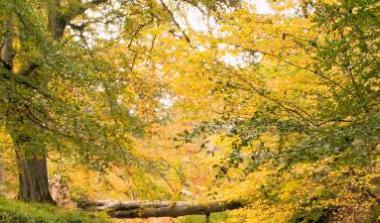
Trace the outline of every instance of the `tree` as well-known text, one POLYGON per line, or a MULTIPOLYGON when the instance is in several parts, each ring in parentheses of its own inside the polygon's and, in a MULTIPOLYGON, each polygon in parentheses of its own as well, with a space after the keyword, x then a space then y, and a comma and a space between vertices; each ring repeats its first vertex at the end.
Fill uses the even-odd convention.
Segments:
MULTIPOLYGON (((376 122, 379 109, 377 100, 378 90, 376 86, 378 79, 377 71, 378 63, 375 42, 378 37, 376 21, 377 16, 374 10, 378 7, 375 2, 342 1, 331 5, 322 2, 314 3, 315 13, 311 24, 317 24, 320 28, 312 30, 308 19, 297 15, 281 22, 278 26, 282 27, 286 24, 298 23, 300 30, 294 25, 291 33, 286 32, 284 28, 278 33, 265 34, 265 39, 257 38, 253 44, 249 45, 240 44, 243 51, 248 51, 264 57, 260 62, 242 69, 228 68, 230 75, 221 79, 220 91, 227 91, 227 109, 222 118, 222 126, 229 126, 230 135, 238 136, 233 152, 239 153, 240 148, 248 146, 252 141, 262 141, 261 137, 268 133, 276 135, 279 151, 274 151, 273 158, 283 159, 287 162, 294 163, 320 159, 345 152, 344 158, 360 159, 357 155, 358 150, 368 155, 373 152, 379 143, 378 139, 374 137, 377 133, 376 122), (268 35, 274 36, 270 39, 275 47, 281 47, 277 51, 270 49, 265 50, 260 47, 267 42, 268 35), (291 78, 292 83, 281 88, 277 85, 271 87, 278 81, 286 82, 291 78), (257 79, 249 78, 250 72, 257 74, 257 79), (270 69, 274 62, 277 67, 272 74, 270 69), (250 107, 251 100, 256 100, 255 108, 250 107), (264 70, 269 78, 259 76, 264 70), (244 102, 238 101, 238 97, 244 97, 244 102), (237 103, 240 103, 241 110, 236 109, 237 103), (295 137, 297 142, 288 142, 295 137), (317 30, 320 36, 314 35, 317 30), (309 78, 306 83, 304 78, 309 78), (253 109, 250 114, 249 109, 253 109)), ((363 154, 364 160, 355 161, 362 164, 372 159, 363 154)), ((278 29, 276 22, 272 20, 270 24, 274 29, 278 29)))
MULTIPOLYGON (((206 40, 204 54, 215 55, 213 62, 206 65, 209 70, 204 80, 212 89, 196 99, 209 104, 208 109, 214 109, 211 118, 199 121, 193 131, 187 131, 180 135, 183 141, 188 142, 193 138, 204 134, 218 137, 230 147, 225 158, 216 166, 219 170, 217 177, 229 181, 245 179, 258 175, 267 180, 254 191, 272 206, 291 203, 297 208, 318 204, 333 197, 348 197, 352 192, 353 196, 367 198, 367 202, 373 201, 373 196, 368 194, 368 188, 377 188, 369 179, 378 173, 375 168, 379 146, 378 133, 378 56, 377 52, 378 26, 378 4, 374 1, 301 1, 293 6, 287 1, 272 1, 273 14, 258 15, 247 6, 221 15, 220 28, 222 35, 213 35, 206 40), (231 63, 231 60, 223 60, 224 55, 233 56, 244 63, 231 63), (293 187, 291 198, 286 197, 283 191, 293 187), (220 44, 220 47, 206 48, 212 44, 220 44), (222 98, 225 100, 208 100, 211 98, 222 98), (318 187, 323 188, 322 192, 316 192, 318 187)), ((180 84, 188 84, 191 80, 185 73, 178 79, 180 84)), ((182 100, 190 99, 192 95, 182 100)))
MULTIPOLYGON (((149 64, 149 53, 152 49, 155 39, 150 37, 140 38, 142 31, 148 27, 158 27, 161 23, 169 26, 173 25, 183 33, 177 39, 188 42, 188 37, 176 20, 170 6, 164 2, 144 1, 139 2, 96 0, 90 1, 68 0, 51 0, 47 1, 3 1, 0 6, 3 30, 1 52, 2 92, 6 99, 2 103, 3 123, 11 136, 17 156, 19 175, 19 198, 26 201, 52 202, 48 186, 47 161, 48 150, 53 148, 66 155, 79 154, 80 160, 98 169, 108 168, 109 163, 116 160, 127 166, 133 156, 128 149, 133 137, 141 136, 143 127, 159 119, 159 110, 162 91, 157 81, 147 81, 137 65, 149 64), (116 36, 106 31, 111 25, 120 29, 116 36), (113 49, 118 58, 104 52, 106 48, 113 49), (104 30, 98 29, 100 23, 105 26, 104 30), (73 151, 66 148, 79 147, 73 151), (95 16, 97 10, 101 16, 95 16)), ((224 2, 207 2, 186 2, 190 5, 205 4, 207 8, 215 10, 224 2)))
MULTIPOLYGON (((74 86, 63 86, 60 90, 58 84, 62 87, 63 78, 79 81, 77 76, 79 72, 86 72, 90 70, 78 69, 79 60, 71 60, 68 52, 62 52, 73 46, 66 46, 63 41, 65 31, 72 21, 79 16, 84 16, 85 12, 89 9, 106 2, 105 0, 99 0, 83 3, 79 1, 71 1, 65 2, 58 0, 46 1, 48 2, 14 1, 2 1, 1 6, 4 30, 1 60, 2 64, 3 92, 7 99, 2 103, 6 110, 4 119, 8 132, 12 138, 17 157, 19 176, 19 198, 26 201, 47 202, 53 202, 49 190, 47 168, 47 153, 46 146, 54 140, 59 141, 54 137, 61 137, 79 142, 85 141, 89 143, 88 134, 74 134, 92 124, 95 128, 101 124, 94 121, 93 114, 86 114, 81 117, 74 117, 84 111, 82 107, 56 94, 62 93, 67 90, 74 90, 74 86), (87 118, 91 124, 80 122, 81 118, 87 118), (67 68, 65 63, 71 63, 72 67, 67 68), (39 17, 40 13, 48 15, 39 17), (53 82, 57 85, 52 87, 53 82)), ((92 88, 88 81, 86 88, 92 88)), ((99 131, 103 130, 107 127, 103 126, 99 131)))

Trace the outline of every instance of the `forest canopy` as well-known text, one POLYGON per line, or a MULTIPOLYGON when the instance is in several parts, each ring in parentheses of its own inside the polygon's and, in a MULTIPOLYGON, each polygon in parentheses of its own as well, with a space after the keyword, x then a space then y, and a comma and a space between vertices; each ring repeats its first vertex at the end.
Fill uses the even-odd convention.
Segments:
POLYGON ((0 6, 0 193, 0 222, 113 222, 115 218, 137 218, 164 217, 161 222, 236 222, 378 222, 380 211, 380 158, 380 2, 376 0, 55 0, 1 0, 0 6))

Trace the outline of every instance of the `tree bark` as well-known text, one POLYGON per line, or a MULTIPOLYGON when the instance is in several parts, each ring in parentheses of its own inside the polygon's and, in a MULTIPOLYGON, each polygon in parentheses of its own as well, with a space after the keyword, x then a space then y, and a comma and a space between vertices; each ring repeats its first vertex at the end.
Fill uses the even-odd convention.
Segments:
POLYGON ((35 202, 54 203, 50 193, 48 179, 48 174, 46 152, 43 133, 41 131, 36 125, 27 118, 25 112, 24 113, 19 109, 10 109, 8 112, 10 113, 8 117, 7 128, 12 138, 17 160, 19 184, 19 188, 18 199, 29 202, 35 202))
MULTIPOLYGON (((50 193, 48 180, 47 167, 47 161, 45 156, 33 156, 32 158, 21 149, 16 149, 19 177, 19 199, 25 201, 32 202, 55 203, 52 198, 50 193)), ((18 145, 15 146, 18 147, 18 145)))
POLYGON ((218 201, 206 203, 198 202, 172 201, 99 201, 84 205, 84 208, 97 211, 106 210, 109 215, 113 218, 139 218, 162 217, 176 217, 188 215, 208 215, 215 212, 224 212, 222 211, 237 209, 245 206, 245 202, 241 201, 218 201))

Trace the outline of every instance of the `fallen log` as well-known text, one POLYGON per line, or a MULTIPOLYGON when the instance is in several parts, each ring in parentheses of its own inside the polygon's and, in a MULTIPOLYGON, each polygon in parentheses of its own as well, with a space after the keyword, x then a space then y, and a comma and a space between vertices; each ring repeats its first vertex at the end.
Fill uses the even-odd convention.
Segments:
POLYGON ((176 217, 188 215, 209 215, 210 213, 219 212, 236 209, 244 207, 245 203, 241 201, 231 201, 197 202, 175 201, 114 201, 106 200, 86 204, 85 208, 89 210, 101 211, 105 211, 113 218, 138 218, 161 217, 176 217))

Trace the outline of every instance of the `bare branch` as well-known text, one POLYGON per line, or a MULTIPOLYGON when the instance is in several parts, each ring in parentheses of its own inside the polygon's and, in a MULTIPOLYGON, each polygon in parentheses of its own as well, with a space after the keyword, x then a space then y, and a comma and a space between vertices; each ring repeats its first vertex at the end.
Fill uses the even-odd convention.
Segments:
POLYGON ((169 14, 171 18, 172 21, 175 25, 181 32, 185 40, 189 43, 191 42, 190 38, 188 36, 180 25, 175 18, 174 14, 164 2, 163 0, 160 0, 160 2, 164 8, 169 14))

